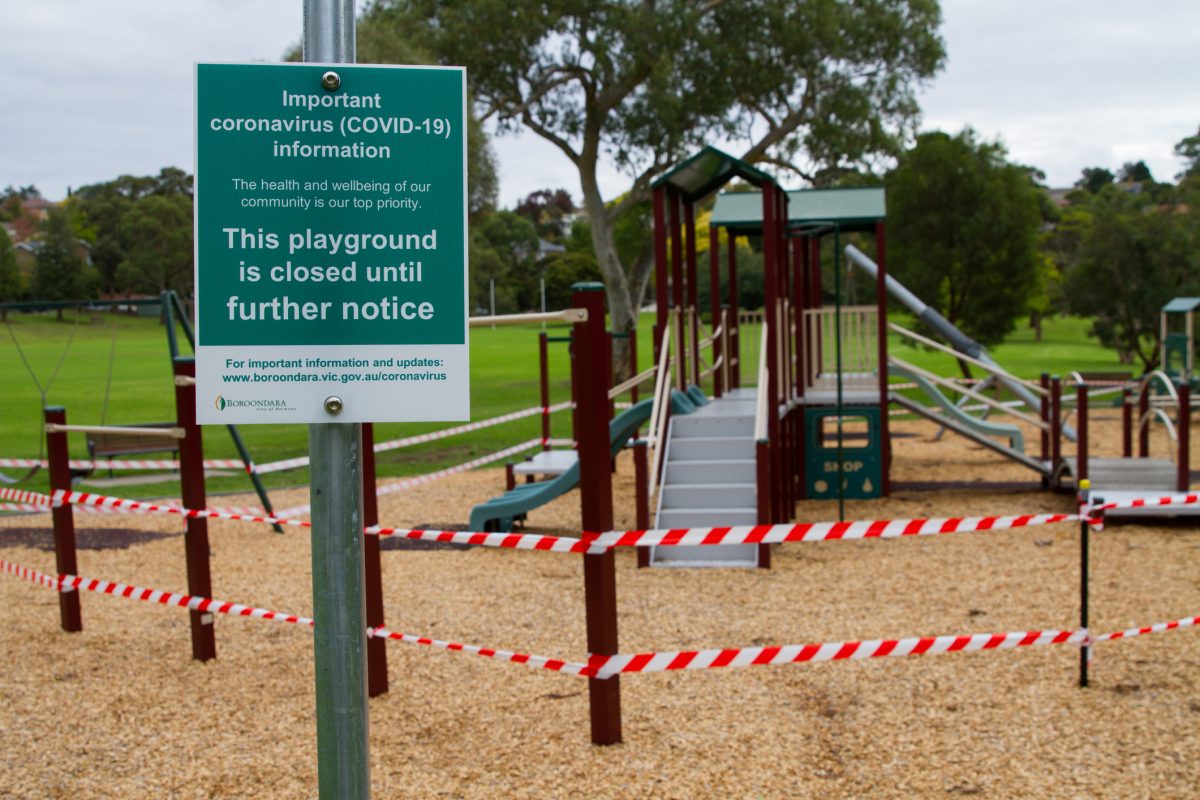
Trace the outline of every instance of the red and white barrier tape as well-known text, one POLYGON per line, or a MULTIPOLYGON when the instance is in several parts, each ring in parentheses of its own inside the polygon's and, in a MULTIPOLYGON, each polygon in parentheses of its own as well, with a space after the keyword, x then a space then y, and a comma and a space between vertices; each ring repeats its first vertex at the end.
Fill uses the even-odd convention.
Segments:
POLYGON ((20 579, 34 583, 50 589, 60 589, 60 584, 57 578, 35 570, 0 559, 0 572, 8 573, 20 579))
POLYGON ((534 534, 468 532, 386 528, 378 526, 366 528, 366 533, 387 537, 391 536, 413 539, 512 549, 533 550, 567 553, 583 553, 589 551, 589 541, 585 539, 534 534))
MULTIPOLYGON (((572 403, 566 402, 546 407, 534 407, 454 427, 375 444, 373 449, 377 453, 398 449, 447 438, 461 434, 482 429, 536 415, 545 415, 570 408, 572 403)), ((255 466, 255 473, 264 474, 307 466, 310 458, 304 456, 255 466)))
MULTIPOLYGON (((71 460, 67 463, 71 469, 153 470, 164 469, 178 471, 181 463, 177 460, 71 460)), ((211 459, 203 461, 203 466, 208 469, 235 469, 251 471, 240 459, 211 459)), ((0 459, 0 467, 17 467, 30 468, 34 467, 49 468, 49 462, 45 460, 25 459, 0 459)))
POLYGON ((29 513, 45 513, 51 511, 50 507, 41 505, 22 504, 14 503, 0 503, 0 511, 20 512, 29 513))
MULTIPOLYGON (((438 471, 378 486, 376 490, 376 497, 401 491, 446 477, 468 471, 477 467, 503 459, 542 444, 544 439, 532 439, 501 451, 438 471)), ((311 504, 304 504, 275 512, 277 517, 288 518, 306 514, 311 511, 311 504)))
MULTIPOLYGON (((1107 502, 1089 506, 1092 511, 1102 511, 1116 509, 1140 508, 1179 505, 1192 505, 1200 503, 1200 495, 1194 494, 1167 496, 1148 498, 1140 498, 1122 501, 1107 502)), ((1097 495, 1103 492, 1096 492, 1097 495)))
POLYGON ((19 503, 50 506, 52 502, 52 498, 48 495, 35 492, 0 487, 0 499, 12 501, 19 503))
MULTIPOLYGON (((48 588, 66 591, 77 589, 205 612, 275 621, 312 627, 315 623, 311 618, 260 608, 179 593, 172 593, 96 579, 67 575, 58 578, 0 559, 0 571, 48 588)), ((589 669, 586 664, 510 651, 429 638, 395 631, 381 627, 367 630, 367 635, 446 650, 470 653, 481 656, 569 674, 582 675, 589 669)))
POLYGON ((798 645, 649 653, 607 656, 591 655, 588 663, 597 678, 606 679, 623 673, 753 666, 760 665, 861 659, 974 651, 1069 643, 1081 646, 1089 642, 1086 630, 1066 631, 1051 630, 1005 633, 840 642, 798 645))
POLYGON ((1188 618, 1183 618, 1166 622, 1158 623, 1138 628, 1131 628, 1098 636, 1094 641, 1109 641, 1140 636, 1154 633, 1158 633, 1200 625, 1200 615, 1188 618))
POLYGON ((593 552, 612 547, 658 545, 718 545, 756 543, 764 544, 803 541, 849 540, 873 538, 892 538, 1007 529, 1080 520, 1078 514, 1037 514, 1029 515, 953 518, 829 522, 700 528, 614 531, 594 535, 593 552))
POLYGON ((401 491, 452 475, 472 470, 477 467, 505 459, 510 456, 520 453, 533 447, 542 445, 543 440, 539 438, 529 440, 489 455, 483 456, 464 463, 431 473, 401 480, 378 487, 376 491, 377 496, 401 491))
POLYGON ((214 509, 186 509, 171 503, 161 504, 138 501, 90 493, 56 490, 53 497, 56 502, 68 503, 85 508, 100 508, 155 513, 171 514, 189 518, 213 518, 256 522, 270 524, 284 524, 307 527, 309 523, 301 521, 261 515, 236 513, 214 509))
POLYGON ((571 402, 563 402, 547 407, 534 407, 484 420, 473 422, 447 429, 436 431, 378 444, 374 448, 376 452, 383 452, 446 438, 464 433, 478 430, 532 416, 547 415, 571 408, 571 402))
POLYGON ((413 644, 419 644, 440 649, 472 653, 481 656, 563 673, 584 676, 591 674, 588 665, 581 663, 532 655, 510 651, 463 644, 395 632, 381 627, 369 631, 370 635, 413 644))

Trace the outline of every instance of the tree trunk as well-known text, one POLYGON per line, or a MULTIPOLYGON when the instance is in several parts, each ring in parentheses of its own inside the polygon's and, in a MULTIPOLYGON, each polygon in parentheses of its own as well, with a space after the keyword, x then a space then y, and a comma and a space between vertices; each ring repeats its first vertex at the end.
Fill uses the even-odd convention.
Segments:
MULTIPOLYGON (((605 285, 610 327, 614 333, 628 333, 637 329, 637 308, 636 301, 631 292, 628 280, 617 253, 611 225, 607 217, 605 205, 595 178, 595 163, 585 165, 581 163, 580 170, 584 207, 589 219, 593 246, 605 285)), ((630 377, 629 364, 629 338, 614 338, 613 343, 613 364, 616 380, 620 381, 630 377)))

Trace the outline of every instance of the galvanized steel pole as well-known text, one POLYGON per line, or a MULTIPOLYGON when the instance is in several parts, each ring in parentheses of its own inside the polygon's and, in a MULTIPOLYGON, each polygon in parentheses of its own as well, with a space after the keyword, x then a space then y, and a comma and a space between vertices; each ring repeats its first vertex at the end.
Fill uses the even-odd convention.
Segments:
MULTIPOLYGON (((334 798, 366 798, 370 796, 366 667, 366 627, 363 542, 362 450, 361 424, 331 423, 309 425, 311 472, 313 599, 319 797, 323 800, 334 798)), ((351 63, 355 61, 355 0, 304 0, 303 54, 306 62, 351 63)), ((332 421, 341 410, 341 400, 331 396, 324 405, 332 421)), ((324 82, 326 89, 337 89, 338 81, 324 82)))

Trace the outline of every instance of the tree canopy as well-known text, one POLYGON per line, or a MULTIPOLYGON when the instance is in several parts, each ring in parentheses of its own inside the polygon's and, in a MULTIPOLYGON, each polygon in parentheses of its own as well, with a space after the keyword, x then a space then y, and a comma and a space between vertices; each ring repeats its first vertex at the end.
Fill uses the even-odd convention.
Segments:
MULTIPOLYGON (((85 298, 90 289, 85 270, 85 264, 79 253, 80 242, 71 225, 68 213, 64 208, 50 208, 43 232, 34 270, 33 293, 35 298, 41 300, 73 300, 85 298)), ((59 318, 63 317, 59 309, 59 318)))
POLYGON ((1005 149, 997 143, 979 142, 969 128, 954 137, 940 132, 922 134, 887 179, 892 270, 900 281, 966 333, 986 345, 996 344, 1014 329, 1016 320, 1025 313, 1038 285, 1037 234, 1041 220, 1039 190, 1027 168, 1007 162, 1005 149))
POLYGON ((1137 358, 1147 369, 1158 362, 1160 308, 1173 297, 1200 294, 1200 238, 1197 210, 1171 202, 1159 203, 1149 195, 1129 193, 1112 185, 1095 196, 1068 208, 1054 235, 1054 255, 1064 273, 1064 292, 1067 311, 1092 319, 1091 332, 1106 346, 1117 350, 1126 364, 1137 358))
POLYGON ((501 132, 525 127, 556 146, 577 169, 595 252, 606 286, 615 330, 632 330, 651 264, 646 260, 624 264, 614 241, 615 222, 647 201, 651 178, 704 143, 721 137, 743 143, 742 157, 810 177, 829 167, 862 164, 896 152, 911 132, 917 115, 916 86, 939 69, 945 54, 937 29, 941 16, 936 0, 820 0, 798 3, 787 0, 665 0, 654 2, 554 0, 536 3, 525 0, 377 0, 363 16, 365 26, 387 26, 411 40, 425 42, 441 63, 466 65, 481 119, 492 120, 501 132), (598 169, 605 160, 628 172, 632 187, 619 201, 607 203, 598 185, 598 169))
POLYGON ((3 227, 0 227, 0 303, 12 302, 20 296, 22 287, 14 246, 8 234, 3 227))

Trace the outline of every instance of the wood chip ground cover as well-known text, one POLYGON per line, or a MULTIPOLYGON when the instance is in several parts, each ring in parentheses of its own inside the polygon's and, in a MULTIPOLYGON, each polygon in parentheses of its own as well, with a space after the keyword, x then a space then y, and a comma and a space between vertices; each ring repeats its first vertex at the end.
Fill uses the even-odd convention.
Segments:
MULTIPOLYGON (((389 643, 390 692, 370 703, 372 785, 376 797, 948 797, 1195 797, 1200 786, 1200 631, 1186 630, 1097 646, 1090 690, 1076 687, 1079 650, 1066 646, 911 658, 623 676, 624 744, 600 749, 589 744, 586 680, 463 654, 389 643)), ((0 798, 142 798, 315 797, 312 636, 304 629, 272 622, 224 618, 217 620, 218 659, 205 665, 190 660, 186 612, 85 593, 82 634, 60 632, 55 593, 0 575, 0 798)), ((616 556, 622 652, 1074 627, 1079 616, 1077 524, 899 541, 835 542, 776 547, 772 570, 637 570, 632 551, 616 556)), ((586 657, 580 557, 478 549, 385 551, 383 563, 387 623, 394 630, 577 660, 586 657)), ((1106 631, 1200 613, 1200 533, 1190 525, 1124 524, 1092 535, 1092 629, 1106 631)), ((850 519, 1071 511, 1072 498, 1040 491, 1021 468, 954 438, 933 442, 931 425, 902 422, 896 445, 896 480, 1026 481, 1029 490, 901 491, 888 500, 848 503, 850 519)), ((210 524, 215 596, 303 615, 312 611, 308 531, 215 521, 210 524)), ((470 506, 500 491, 502 471, 486 469, 380 498, 383 523, 462 523, 470 506)), ((80 571, 85 575, 171 590, 186 588, 181 538, 171 535, 116 549, 80 550, 80 571)), ((178 535, 182 522, 170 516, 79 517, 80 526, 178 535)), ((530 531, 571 532, 578 527, 578 493, 571 493, 530 515, 530 531)), ((615 483, 617 526, 633 527, 631 465, 623 457, 615 483)), ((27 541, 0 551, 7 560, 53 573, 53 555, 27 541)), ((1093 421, 1093 450, 1116 455, 1120 442, 1115 419, 1093 421)), ((803 503, 799 520, 834 519, 835 503, 803 503)), ((48 516, 0 520, 0 530, 50 524, 48 516)), ((304 491, 272 496, 281 507, 306 502, 304 491)))

